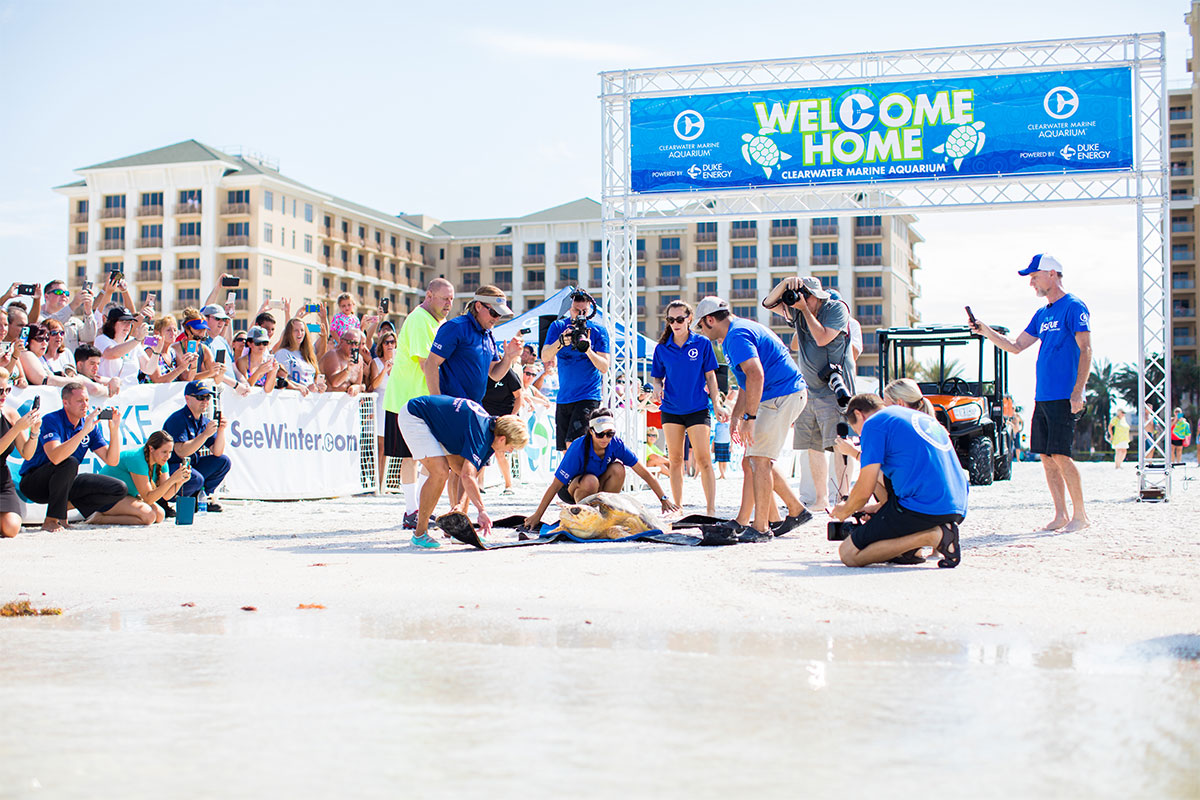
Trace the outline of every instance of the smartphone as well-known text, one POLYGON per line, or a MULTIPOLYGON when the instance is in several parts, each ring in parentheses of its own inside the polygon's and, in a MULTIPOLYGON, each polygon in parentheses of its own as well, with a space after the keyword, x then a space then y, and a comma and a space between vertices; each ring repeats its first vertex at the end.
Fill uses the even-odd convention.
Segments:
POLYGON ((312 323, 308 323, 307 327, 310 333, 317 334, 319 335, 321 333, 322 329, 320 324, 312 323))
POLYGON ((192 354, 197 353, 197 342, 193 340, 187 342, 187 353, 192 354))
POLYGON ((39 409, 41 403, 41 399, 40 394, 39 396, 35 396, 32 402, 30 410, 35 411, 39 409))
POLYGON ((123 272, 115 271, 109 273, 108 277, 108 281, 114 285, 125 279, 123 272))
POLYGON ((221 421, 222 416, 220 410, 214 411, 213 420, 219 425, 221 421))
POLYGON ((319 313, 321 309, 320 304, 315 303, 311 303, 304 306, 304 313, 319 313))
POLYGON ((271 300, 269 304, 270 308, 280 309, 284 308, 284 300, 271 300))
POLYGON ((101 410, 98 417, 98 420, 110 420, 114 417, 115 409, 111 408, 106 408, 101 410))
POLYGON ((964 306, 969 320, 972 325, 976 325, 977 321, 970 307, 971 306, 964 306))
POLYGON ((520 329, 519 333, 523 336, 532 333, 532 327, 526 327, 521 329, 520 329))
POLYGON ((218 350, 214 355, 216 363, 223 364, 226 362, 226 350, 218 350))
POLYGON ((382 297, 380 301, 379 309, 382 314, 388 314, 390 306, 390 298, 386 297, 382 297))
POLYGON ((238 287, 240 284, 240 278, 235 276, 223 276, 220 284, 224 287, 238 287))
POLYGON ((227 293, 226 300, 226 304, 235 303, 236 299, 236 292, 231 291, 227 293))
POLYGON ((355 363, 355 364, 359 363, 360 355, 359 351, 356 347, 351 354, 351 363, 355 363))
POLYGON ((143 345, 149 347, 156 347, 161 343, 161 339, 158 336, 150 335, 145 337, 143 341, 143 345))
POLYGON ((92 281, 83 281, 82 286, 82 291, 91 292, 93 289, 93 285, 94 285, 92 281))
POLYGON ((28 347, 28 341, 30 330, 30 326, 23 326, 20 331, 19 338, 20 338, 20 342, 23 347, 28 347))
POLYGON ((32 296, 36 294, 37 288, 37 284, 18 284, 17 291, 18 295, 23 295, 32 296))

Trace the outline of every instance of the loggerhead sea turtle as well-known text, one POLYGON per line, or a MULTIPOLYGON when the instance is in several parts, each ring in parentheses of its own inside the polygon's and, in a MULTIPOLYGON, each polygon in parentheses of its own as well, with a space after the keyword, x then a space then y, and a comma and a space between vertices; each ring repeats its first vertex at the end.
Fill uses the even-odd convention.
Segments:
POLYGON ((649 530, 669 530, 667 523, 644 508, 637 500, 625 495, 602 492, 586 497, 578 503, 563 507, 556 529, 563 530, 579 538, 590 539, 619 539, 649 530))
POLYGON ((972 124, 959 126, 952 131, 944 144, 933 148, 933 152, 946 154, 948 160, 952 159, 957 172, 964 158, 970 155, 979 153, 982 149, 986 137, 982 130, 985 122, 980 121, 972 124))
POLYGON ((762 167, 767 178, 771 177, 773 167, 784 160, 789 160, 792 156, 781 151, 769 135, 775 132, 771 127, 760 128, 758 135, 746 133, 742 138, 745 143, 742 148, 742 155, 748 164, 757 164, 762 167))

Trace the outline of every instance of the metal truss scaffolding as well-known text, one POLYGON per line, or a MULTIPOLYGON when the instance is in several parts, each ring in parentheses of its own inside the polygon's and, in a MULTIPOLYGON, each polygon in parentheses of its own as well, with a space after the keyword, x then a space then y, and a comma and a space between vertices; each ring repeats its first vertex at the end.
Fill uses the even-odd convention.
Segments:
MULTIPOLYGON (((1167 335, 1167 135, 1164 37, 1163 33, 1075 39, 606 72, 601 73, 602 155, 603 305, 613 347, 613 367, 605 374, 605 398, 610 404, 616 400, 616 375, 636 375, 636 273, 635 244, 639 225, 666 221, 689 222, 782 213, 800 218, 831 216, 1046 207, 1134 204, 1137 209, 1140 409, 1141 427, 1151 438, 1151 451, 1168 454, 1171 342, 1167 335), (875 182, 833 186, 758 187, 749 189, 641 194, 632 191, 630 161, 630 100, 648 97, 807 87, 849 82, 865 84, 881 81, 997 75, 1052 69, 1064 71, 1125 66, 1132 70, 1135 159, 1133 171, 875 182), (630 334, 623 339, 615 335, 617 322, 630 334)), ((1170 458, 1148 462, 1147 436, 1139 437, 1140 498, 1167 499, 1170 493, 1170 458)), ((628 415, 627 441, 635 441, 635 415, 628 415)))

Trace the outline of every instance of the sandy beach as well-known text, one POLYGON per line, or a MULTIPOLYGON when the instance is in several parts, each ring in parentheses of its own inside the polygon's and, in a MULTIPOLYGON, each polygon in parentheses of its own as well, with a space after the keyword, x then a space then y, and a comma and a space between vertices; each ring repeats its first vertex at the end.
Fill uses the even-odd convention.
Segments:
MULTIPOLYGON (((1200 679, 1193 660, 1200 632, 1200 489, 1178 474, 1171 503, 1136 503, 1137 472, 1104 464, 1081 465, 1093 527, 1070 535, 1039 530, 1052 514, 1039 464, 1016 464, 1014 480, 972 490, 961 566, 843 568, 825 537, 823 515, 794 533, 766 544, 705 548, 629 543, 559 544, 484 552, 454 542, 437 551, 419 551, 397 527, 403 502, 393 495, 292 503, 232 502, 189 527, 98 528, 82 525, 67 533, 28 532, 0 543, 0 601, 23 599, 63 609, 63 616, 0 620, 0 647, 8 667, 0 702, 12 724, 0 736, 0 796, 17 796, 58 785, 56 796, 88 796, 87 787, 106 786, 105 796, 219 796, 234 778, 311 797, 337 790, 299 768, 282 777, 280 751, 306 762, 300 738, 323 744, 334 730, 346 737, 337 748, 315 751, 306 766, 338 770, 340 747, 354 746, 362 757, 388 754, 424 776, 408 786, 415 795, 558 794, 525 771, 477 774, 475 783, 452 771, 423 774, 402 743, 447 731, 428 721, 455 701, 424 698, 421 723, 388 736, 353 723, 378 718, 416 678, 423 687, 440 673, 462 694, 472 692, 463 664, 480 680, 511 679, 493 693, 517 704, 454 719, 456 734, 498 747, 497 736, 517 737, 492 757, 512 759, 537 742, 553 752, 593 725, 601 753, 615 731, 637 740, 644 698, 630 698, 620 687, 672 668, 673 658, 702 658, 687 671, 691 696, 674 683, 648 687, 651 698, 676 700, 649 729, 685 742, 716 715, 737 718, 733 730, 787 732, 763 747, 791 759, 787 770, 766 770, 753 780, 704 759, 703 746, 687 747, 698 766, 684 772, 666 756, 630 771, 562 760, 544 774, 578 782, 572 794, 709 796, 753 787, 772 795, 795 794, 792 772, 832 745, 792 752, 831 723, 788 718, 813 691, 844 699, 827 710, 834 715, 893 696, 888 681, 843 692, 831 678, 837 665, 856 665, 874 680, 902 669, 923 693, 964 689, 969 704, 994 703, 1013 674, 1038 686, 1065 678, 1083 710, 996 726, 982 717, 954 733, 927 719, 916 727, 934 737, 980 737, 1013 746, 1033 734, 1022 727, 1064 724, 1085 739, 1114 719, 1109 703, 1155 686, 1144 708, 1168 709, 1170 749, 1156 760, 1115 758, 1142 734, 1126 727, 1108 746, 1063 754, 1073 769, 1093 769, 1080 795, 1151 786, 1154 796, 1197 796, 1200 679), (183 735, 226 752, 231 734, 258 755, 252 766, 234 768, 235 756, 178 784, 196 765, 173 750, 159 757, 174 769, 127 770, 134 752, 99 744, 126 713, 77 723, 78 704, 140 708, 138 681, 166 706, 138 729, 183 735), (712 704, 730 688, 704 672, 727 660, 740 665, 730 677, 786 669, 791 695, 773 683, 734 689, 747 716, 712 704), (573 674, 612 676, 610 704, 575 697, 561 685, 573 674), (289 727, 278 723, 297 700, 277 698, 267 667, 316 709, 289 727), (550 703, 552 723, 521 717, 511 683, 532 677, 529 706, 550 703), (321 703, 364 679, 382 709, 321 703), (195 648, 245 660, 242 670, 212 672, 195 648), (83 749, 71 770, 45 754, 59 747, 83 749), (246 709, 206 705, 204 686, 227 700, 242 697, 246 709), (661 768, 676 774, 662 793, 643 781, 661 768)), ((999 767, 982 796, 1061 794, 1052 764, 1019 777, 999 767)), ((913 784, 911 793, 950 792, 963 771, 985 775, 990 754, 961 754, 933 784, 913 784)), ((530 510, 542 488, 529 486, 506 498, 493 486, 485 496, 496 517, 530 510)), ((871 787, 873 781, 832 771, 810 786, 816 796, 871 787)), ((718 482, 721 512, 732 513, 741 477, 718 482)), ((381 777, 350 794, 382 797, 401 785, 381 777)), ((909 730, 890 710, 882 727, 909 730)), ((846 744, 869 730, 843 729, 846 744)), ((1165 735, 1156 729, 1142 731, 1152 743, 1165 735)), ((685 494, 701 499, 698 485, 689 483, 685 494)))

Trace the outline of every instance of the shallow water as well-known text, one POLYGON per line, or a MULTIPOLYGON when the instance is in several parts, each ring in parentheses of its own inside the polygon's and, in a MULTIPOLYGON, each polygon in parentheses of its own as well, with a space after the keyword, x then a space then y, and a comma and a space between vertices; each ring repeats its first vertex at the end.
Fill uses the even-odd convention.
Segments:
POLYGON ((434 621, 331 613, 215 615, 185 610, 163 614, 78 613, 58 618, 7 620, 0 634, 0 797, 560 797, 899 796, 1012 797, 1200 797, 1200 669, 1195 636, 1116 647, 1031 646, 985 631, 967 641, 923 635, 845 637, 822 633, 779 635, 637 629, 614 632, 532 618, 513 623, 479 624, 468 614, 434 621))

